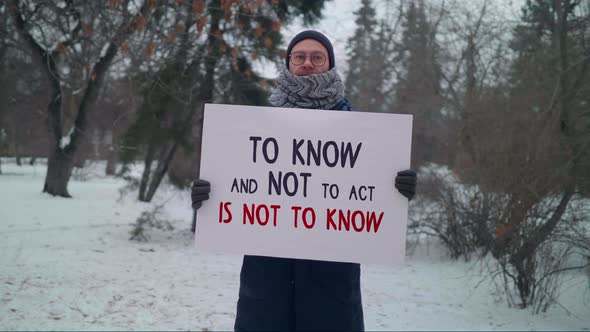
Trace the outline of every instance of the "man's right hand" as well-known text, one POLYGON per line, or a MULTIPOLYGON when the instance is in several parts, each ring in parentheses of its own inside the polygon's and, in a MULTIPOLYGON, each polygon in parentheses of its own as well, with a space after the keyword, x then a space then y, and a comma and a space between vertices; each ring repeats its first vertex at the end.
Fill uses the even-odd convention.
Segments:
POLYGON ((196 179, 193 183, 191 190, 192 208, 196 210, 202 206, 202 202, 209 199, 210 187, 210 183, 207 181, 199 179, 196 179))

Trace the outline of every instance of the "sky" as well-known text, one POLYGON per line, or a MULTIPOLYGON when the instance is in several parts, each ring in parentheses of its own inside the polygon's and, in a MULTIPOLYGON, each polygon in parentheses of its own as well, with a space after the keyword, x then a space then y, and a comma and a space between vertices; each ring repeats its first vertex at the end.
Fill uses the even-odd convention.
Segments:
MULTIPOLYGON (((333 45, 335 54, 336 66, 341 74, 345 76, 347 69, 347 46, 348 40, 354 33, 355 27, 355 17, 354 12, 358 10, 361 5, 361 1, 355 0, 332 0, 326 2, 323 12, 323 17, 320 22, 309 26, 304 26, 301 20, 296 20, 292 23, 284 27, 284 43, 283 47, 286 49, 290 40, 299 32, 308 29, 315 29, 325 34, 331 41, 333 45)), ((488 6, 491 10, 496 12, 499 16, 507 18, 511 22, 518 20, 521 12, 520 8, 524 4, 525 0, 494 0, 491 2, 487 0, 488 6)), ((434 0, 430 2, 438 5, 443 4, 448 8, 456 5, 464 7, 469 7, 475 10, 481 7, 486 0, 471 0, 467 2, 459 0, 444 1, 434 0)), ((282 62, 279 69, 271 62, 258 63, 259 69, 264 77, 275 78, 282 67, 282 62)), ((374 0, 374 4, 378 18, 385 14, 386 4, 387 0, 374 0)), ((396 6, 396 0, 393 5, 396 6)))
MULTIPOLYGON (((323 17, 321 21, 315 24, 308 26, 304 26, 300 20, 296 20, 283 28, 284 38, 284 43, 283 47, 286 49, 290 40, 298 33, 304 30, 309 29, 317 30, 325 34, 331 41, 333 45, 335 54, 336 66, 341 73, 346 70, 346 46, 348 38, 354 33, 355 26, 354 21, 354 13, 361 3, 360 1, 348 0, 333 0, 326 3, 323 13, 323 17)), ((277 77, 279 69, 272 63, 268 61, 257 64, 259 70, 264 77, 273 78, 277 77)), ((282 62, 280 65, 282 70, 282 62)))
POLYGON ((326 3, 324 11, 324 18, 318 23, 308 27, 303 26, 300 21, 286 27, 285 32, 285 40, 287 44, 298 32, 308 29, 309 28, 317 30, 325 34, 332 42, 334 49, 336 63, 336 67, 344 69, 346 66, 346 52, 347 41, 354 33, 355 28, 354 19, 355 21, 354 12, 360 7, 361 1, 341 0, 334 0, 326 3))

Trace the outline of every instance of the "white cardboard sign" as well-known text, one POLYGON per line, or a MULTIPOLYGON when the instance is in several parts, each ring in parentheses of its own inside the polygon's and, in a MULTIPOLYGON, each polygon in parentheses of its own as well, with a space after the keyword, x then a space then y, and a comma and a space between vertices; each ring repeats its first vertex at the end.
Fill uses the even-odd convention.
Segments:
POLYGON ((408 201, 394 187, 395 173, 410 167, 412 116, 406 115, 372 113, 205 104, 200 176, 211 183, 210 199, 198 210, 196 245, 199 250, 229 253, 346 262, 392 264, 401 262, 404 256, 408 201))

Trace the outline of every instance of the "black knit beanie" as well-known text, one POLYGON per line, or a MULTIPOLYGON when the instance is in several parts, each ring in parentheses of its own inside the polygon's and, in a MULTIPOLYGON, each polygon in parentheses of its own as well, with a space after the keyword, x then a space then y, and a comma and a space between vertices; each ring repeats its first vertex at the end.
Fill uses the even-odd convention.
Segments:
POLYGON ((333 47, 329 39, 323 34, 317 31, 313 30, 307 30, 301 32, 294 37, 289 44, 286 54, 286 65, 289 69, 289 56, 293 47, 302 40, 307 39, 313 39, 321 43, 326 49, 328 53, 329 69, 333 68, 335 64, 334 54, 333 47))

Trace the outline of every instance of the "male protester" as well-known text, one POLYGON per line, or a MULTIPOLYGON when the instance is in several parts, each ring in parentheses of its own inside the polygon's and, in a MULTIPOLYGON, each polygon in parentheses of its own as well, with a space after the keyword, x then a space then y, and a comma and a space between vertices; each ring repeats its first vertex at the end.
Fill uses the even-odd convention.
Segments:
MULTIPOLYGON (((364 326, 360 284, 360 264, 257 256, 244 256, 240 279, 239 297, 234 330, 364 330, 364 326)), ((277 80, 277 84, 270 97, 270 103, 276 107, 299 108, 352 111, 352 106, 344 96, 344 86, 335 66, 333 47, 328 38, 317 31, 307 30, 296 35, 287 47, 286 67, 280 74, 277 80)), ((415 195, 416 173, 410 169, 398 173, 394 186, 409 200, 415 195)), ((210 184, 203 180, 196 180, 192 189, 192 207, 196 209, 209 197, 210 184)))

